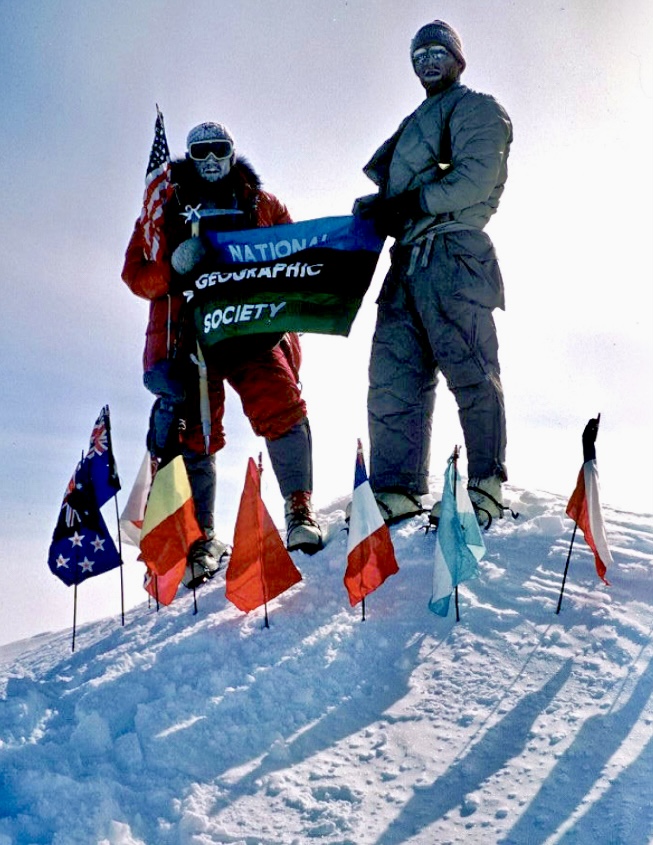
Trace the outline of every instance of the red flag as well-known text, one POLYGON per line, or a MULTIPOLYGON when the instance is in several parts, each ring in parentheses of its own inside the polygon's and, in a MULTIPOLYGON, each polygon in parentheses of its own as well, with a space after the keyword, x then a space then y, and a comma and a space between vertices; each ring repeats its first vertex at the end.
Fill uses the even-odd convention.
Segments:
POLYGON ((170 154, 164 126, 163 116, 157 107, 157 116, 155 124, 155 134, 151 150, 146 174, 144 199, 140 219, 144 238, 147 260, 158 261, 165 252, 165 240, 163 230, 164 207, 174 190, 170 179, 170 154))
POLYGON ((260 471, 250 457, 235 529, 233 550, 226 576, 226 597, 241 610, 248 612, 257 608, 284 592, 302 579, 282 541, 280 536, 261 498, 260 487, 260 471))
POLYGON ((177 564, 163 575, 158 575, 147 566, 144 584, 144 589, 158 602, 167 606, 174 600, 180 583, 183 577, 186 567, 186 558, 181 558, 177 564))
POLYGON ((178 455, 170 462, 159 467, 153 479, 141 530, 139 559, 143 560, 158 582, 149 590, 147 580, 145 589, 162 602, 162 592, 174 589, 171 601, 184 573, 188 552, 194 542, 204 536, 196 518, 190 484, 182 456, 178 455), (166 577, 165 586, 161 583, 166 577))
POLYGON ((377 589, 389 576, 399 571, 397 565, 389 529, 380 513, 367 477, 361 441, 358 439, 354 486, 349 526, 348 545, 348 563, 344 580, 349 596, 350 604, 354 606, 370 593, 377 589))
MULTIPOLYGON (((140 547, 143 524, 153 482, 152 471, 152 457, 146 452, 126 505, 120 517, 120 532, 124 540, 140 547)), ((182 547, 178 561, 163 574, 159 574, 146 563, 146 572, 144 580, 144 589, 160 603, 167 605, 172 602, 185 571, 186 557, 182 547)), ((146 542, 146 548, 154 555, 153 547, 156 536, 149 527, 148 532, 149 538, 146 542)), ((152 505, 156 509, 156 501, 162 497, 159 484, 152 505)), ((192 530, 190 536, 195 536, 192 530)))
POLYGON ((567 505, 566 513, 581 529, 587 543, 590 547, 594 555, 597 574, 605 584, 609 584, 605 577, 607 566, 613 563, 611 553, 607 543, 599 494, 599 483, 596 459, 591 459, 585 461, 579 473, 576 487, 567 505))

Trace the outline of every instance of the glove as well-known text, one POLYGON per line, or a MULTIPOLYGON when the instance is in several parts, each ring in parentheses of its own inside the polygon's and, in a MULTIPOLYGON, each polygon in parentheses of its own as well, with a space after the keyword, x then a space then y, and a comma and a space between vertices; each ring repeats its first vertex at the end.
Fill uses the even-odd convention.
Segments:
POLYGON ((184 412, 182 406, 159 397, 154 404, 150 413, 150 424, 147 431, 146 443, 148 452, 155 458, 171 458, 179 453, 179 433, 185 425, 180 415, 184 412))
POLYGON ((178 371, 178 364, 174 361, 167 359, 155 363, 143 376, 143 382, 148 391, 159 397, 169 400, 172 404, 181 404, 185 399, 185 391, 178 371))
POLYGON ((148 450, 154 457, 160 458, 165 457, 168 453, 173 454, 178 443, 180 418, 180 407, 164 398, 158 398, 152 408, 146 442, 148 450))
POLYGON ((597 437, 600 420, 600 412, 597 417, 589 420, 583 432, 582 438, 584 461, 593 460, 596 458, 595 442, 597 437))
POLYGON ((353 214, 365 219, 372 219, 380 235, 396 237, 400 235, 404 227, 409 220, 422 216, 423 212, 420 201, 421 189, 417 188, 402 193, 390 198, 385 198, 381 194, 367 195, 359 198, 354 202, 353 214))
POLYGON ((179 244, 172 254, 171 259, 171 263, 173 268, 178 274, 183 275, 190 273, 202 260, 206 254, 206 250, 199 237, 192 237, 179 244))
POLYGON ((381 199, 377 211, 375 208, 375 221, 378 229, 381 233, 396 237, 401 234, 402 230, 409 220, 422 216, 423 212, 420 199, 422 189, 416 188, 402 193, 390 198, 381 199))
POLYGON ((371 194, 357 198, 354 202, 352 210, 352 214, 361 218, 362 219, 373 219, 376 215, 375 208, 378 212, 378 208, 382 201, 382 200, 379 194, 371 194))

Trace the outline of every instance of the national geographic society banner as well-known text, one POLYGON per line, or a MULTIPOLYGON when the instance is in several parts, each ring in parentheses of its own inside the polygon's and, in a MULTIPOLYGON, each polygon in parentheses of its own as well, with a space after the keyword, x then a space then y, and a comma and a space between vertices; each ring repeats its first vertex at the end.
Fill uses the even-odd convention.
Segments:
POLYGON ((383 243, 371 222, 352 216, 323 218, 263 228, 226 232, 204 232, 204 240, 210 244, 210 255, 201 263, 201 272, 185 295, 192 310, 201 347, 210 347, 226 339, 261 333, 292 331, 347 335, 373 276, 383 243))

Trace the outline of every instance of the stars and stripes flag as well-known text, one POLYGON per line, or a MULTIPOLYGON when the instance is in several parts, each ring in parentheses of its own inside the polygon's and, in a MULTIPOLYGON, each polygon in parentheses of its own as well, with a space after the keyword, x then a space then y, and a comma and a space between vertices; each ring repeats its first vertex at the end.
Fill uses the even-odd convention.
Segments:
POLYGON ((48 554, 48 564, 52 572, 67 585, 73 585, 122 565, 121 558, 100 511, 101 506, 121 488, 112 452, 109 421, 109 408, 105 405, 96 422, 91 436, 88 453, 78 464, 66 490, 48 554))
POLYGON ((369 483, 364 460, 362 444, 358 439, 353 494, 351 508, 347 548, 347 566, 344 581, 352 607, 363 600, 366 596, 375 590, 391 575, 399 571, 389 530, 380 512, 369 483))
POLYGON ((469 495, 461 480, 457 467, 458 447, 448 461, 445 473, 440 515, 437 529, 433 579, 432 597, 428 608, 436 614, 444 617, 448 615, 451 596, 458 585, 464 581, 477 577, 479 573, 478 564, 485 554, 485 545, 469 495))
POLYGON ((573 520, 581 530, 587 543, 593 552, 597 574, 604 583, 609 584, 606 578, 607 567, 614 562, 608 545, 600 500, 600 490, 595 445, 600 419, 600 413, 597 418, 590 419, 587 424, 583 433, 583 442, 584 462, 579 472, 576 487, 569 500, 566 510, 567 515, 573 520))
POLYGON ((170 179, 170 154, 165 131, 163 116, 157 105, 157 116, 155 124, 155 133, 146 173, 144 199, 140 218, 148 260, 155 261, 160 261, 165 253, 165 238, 163 230, 164 211, 165 206, 173 191, 170 179))

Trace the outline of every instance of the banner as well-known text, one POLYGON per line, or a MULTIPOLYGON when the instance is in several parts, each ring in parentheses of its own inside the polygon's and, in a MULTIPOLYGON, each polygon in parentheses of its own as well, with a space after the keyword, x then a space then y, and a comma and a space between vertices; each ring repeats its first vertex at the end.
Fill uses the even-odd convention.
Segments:
POLYGON ((261 333, 308 332, 347 336, 373 276, 383 244, 371 221, 352 216, 324 218, 242 231, 204 231, 204 241, 210 245, 211 253, 203 262, 191 289, 184 292, 187 301, 193 310, 197 336, 202 347, 210 347, 226 339, 261 333))

